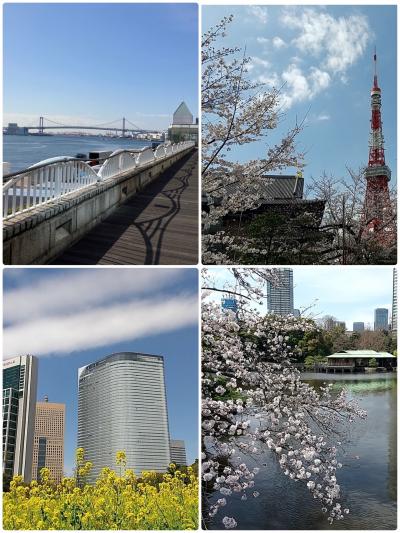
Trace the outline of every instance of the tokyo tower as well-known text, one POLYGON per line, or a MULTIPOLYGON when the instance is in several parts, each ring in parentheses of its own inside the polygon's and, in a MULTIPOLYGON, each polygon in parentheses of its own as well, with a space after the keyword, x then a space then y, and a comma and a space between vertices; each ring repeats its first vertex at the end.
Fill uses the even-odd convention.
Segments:
POLYGON ((375 49, 374 58, 374 77, 373 86, 371 90, 371 123, 369 147, 369 158, 368 165, 365 171, 365 177, 367 182, 363 214, 364 227, 363 234, 364 238, 372 238, 378 242, 382 247, 389 247, 395 243, 396 239, 396 226, 393 215, 390 198, 388 184, 391 177, 391 169, 385 164, 384 141, 382 130, 381 109, 381 90, 378 85, 377 68, 377 58, 375 49))

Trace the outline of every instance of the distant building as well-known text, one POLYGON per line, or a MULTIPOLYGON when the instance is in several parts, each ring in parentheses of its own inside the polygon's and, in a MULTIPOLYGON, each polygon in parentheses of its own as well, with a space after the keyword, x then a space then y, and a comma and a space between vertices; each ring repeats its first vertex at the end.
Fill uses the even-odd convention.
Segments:
POLYGON ((374 329, 375 331, 384 330, 388 330, 389 325, 388 316, 388 309, 384 308, 377 308, 374 312, 374 329))
POLYGON ((185 102, 181 102, 181 103, 176 110, 173 115, 173 120, 172 125, 186 125, 193 124, 193 116, 189 109, 188 108, 185 102))
POLYGON ((168 138, 171 142, 194 141, 198 145, 198 131, 199 127, 197 118, 195 123, 193 123, 193 116, 185 102, 181 102, 181 103, 173 114, 173 120, 168 130, 168 138))
POLYGON ((231 295, 226 295, 222 298, 221 303, 221 305, 222 309, 227 310, 233 311, 236 315, 238 311, 238 303, 236 298, 235 298, 231 295))
POLYGON ((29 131, 28 128, 24 127, 19 127, 17 123, 8 123, 8 126, 4 129, 4 134, 9 135, 28 135, 29 131))
POLYGON ((21 475, 26 483, 31 482, 33 446, 34 437, 38 363, 37 358, 31 355, 22 355, 3 361, 3 473, 8 479, 16 475, 21 475))
POLYGON ((183 466, 187 466, 186 452, 185 448, 185 444, 183 440, 171 440, 170 443, 171 458, 171 462, 177 465, 183 466))
POLYGON ((391 324, 392 328, 391 328, 393 332, 397 333, 397 268, 393 268, 393 284, 392 305, 392 319, 391 324))
POLYGON ((144 471, 166 472, 170 463, 170 445, 164 371, 164 361, 162 356, 128 352, 113 354, 93 363, 78 369, 78 447, 85 449, 85 458, 94 464, 88 479, 89 482, 94 482, 103 467, 108 467, 116 470, 115 459, 116 452, 123 450, 126 454, 127 467, 139 475, 144 471))
POLYGON ((298 318, 299 317, 301 317, 301 313, 299 309, 294 309, 293 311, 293 315, 298 318))
POLYGON ((353 331, 356 332, 361 332, 365 330, 365 326, 364 322, 353 322, 353 331))
POLYGON ((41 469, 45 467, 49 469, 51 478, 59 484, 63 476, 64 468, 64 438, 65 416, 65 405, 60 403, 49 403, 46 396, 44 402, 36 402, 36 411, 33 455, 32 478, 39 481, 41 469))
POLYGON ((330 331, 338 327, 343 329, 346 330, 346 323, 345 321, 341 321, 335 320, 335 318, 331 316, 325 316, 323 320, 323 325, 324 329, 330 331))
POLYGON ((277 269, 277 274, 279 281, 275 284, 268 282, 267 293, 267 304, 269 312, 281 315, 293 315, 294 311, 293 280, 293 270, 288 268, 283 269, 277 269))

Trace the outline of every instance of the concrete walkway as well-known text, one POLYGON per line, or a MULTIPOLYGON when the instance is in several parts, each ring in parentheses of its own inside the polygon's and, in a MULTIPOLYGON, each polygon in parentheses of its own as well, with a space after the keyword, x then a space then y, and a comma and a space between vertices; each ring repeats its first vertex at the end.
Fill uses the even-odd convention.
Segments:
POLYGON ((60 265, 86 265, 101 264, 106 265, 151 264, 192 265, 198 263, 198 151, 196 150, 176 163, 142 191, 123 204, 111 215, 52 263, 60 265))

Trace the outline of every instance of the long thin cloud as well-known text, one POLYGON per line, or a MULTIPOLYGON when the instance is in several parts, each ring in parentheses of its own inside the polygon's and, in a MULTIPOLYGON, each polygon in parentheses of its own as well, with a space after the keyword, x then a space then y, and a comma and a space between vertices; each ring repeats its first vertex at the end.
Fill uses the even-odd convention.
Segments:
POLYGON ((115 269, 93 270, 86 269, 77 271, 60 271, 60 274, 14 289, 4 292, 3 309, 4 319, 6 323, 24 322, 28 320, 61 314, 66 315, 102 304, 107 304, 121 298, 127 299, 153 293, 173 285, 182 277, 182 269, 115 269))
POLYGON ((196 324, 198 319, 197 295, 183 295, 179 296, 161 299, 153 298, 136 302, 123 303, 100 307, 92 310, 84 310, 73 315, 38 318, 25 323, 18 323, 4 329, 4 356, 9 357, 19 354, 31 353, 38 356, 59 355, 75 351, 104 346, 118 342, 137 339, 146 335, 150 335, 178 330, 183 327, 196 324))

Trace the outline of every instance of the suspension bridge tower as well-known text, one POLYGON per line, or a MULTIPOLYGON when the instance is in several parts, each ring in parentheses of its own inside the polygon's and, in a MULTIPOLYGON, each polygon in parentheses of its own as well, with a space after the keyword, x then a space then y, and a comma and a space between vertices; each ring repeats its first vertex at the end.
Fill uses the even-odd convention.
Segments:
POLYGON ((367 181, 363 215, 364 225, 364 231, 363 235, 365 238, 373 236, 381 246, 388 247, 394 244, 396 239, 396 227, 393 215, 390 198, 388 184, 391 177, 391 169, 385 164, 384 143, 381 115, 381 90, 378 85, 377 68, 377 58, 375 49, 374 56, 374 73, 373 86, 371 90, 371 122, 369 148, 369 156, 368 165, 365 171, 365 177, 367 181))

